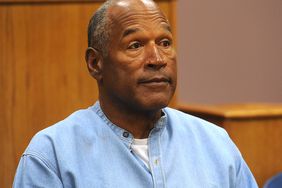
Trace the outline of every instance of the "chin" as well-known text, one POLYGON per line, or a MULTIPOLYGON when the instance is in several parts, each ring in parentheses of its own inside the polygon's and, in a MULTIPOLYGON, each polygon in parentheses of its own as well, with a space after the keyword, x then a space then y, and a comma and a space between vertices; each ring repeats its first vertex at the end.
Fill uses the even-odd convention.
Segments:
POLYGON ((135 109, 139 109, 142 111, 157 111, 168 106, 173 96, 174 92, 174 90, 168 90, 170 91, 165 90, 167 91, 155 92, 149 91, 151 92, 140 92, 137 94, 136 94, 134 99, 130 102, 132 106, 135 109))
POLYGON ((167 107, 170 101, 170 98, 162 98, 158 97, 158 98, 145 99, 142 103, 143 109, 145 110, 152 111, 156 111, 161 109, 167 107))

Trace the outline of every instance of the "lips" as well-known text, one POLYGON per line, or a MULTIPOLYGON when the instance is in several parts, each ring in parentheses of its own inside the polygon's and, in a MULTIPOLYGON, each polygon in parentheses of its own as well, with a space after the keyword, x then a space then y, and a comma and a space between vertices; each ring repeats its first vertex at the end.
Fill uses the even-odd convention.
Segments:
POLYGON ((162 77, 153 77, 140 79, 138 83, 141 84, 158 84, 167 83, 171 83, 171 79, 168 77, 160 76, 162 77))

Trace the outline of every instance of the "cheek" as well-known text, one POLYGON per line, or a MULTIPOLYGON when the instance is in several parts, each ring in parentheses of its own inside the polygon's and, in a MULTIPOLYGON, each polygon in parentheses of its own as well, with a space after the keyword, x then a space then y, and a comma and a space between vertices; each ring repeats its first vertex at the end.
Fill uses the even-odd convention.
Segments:
POLYGON ((145 56, 143 52, 143 50, 139 50, 141 51, 131 52, 122 52, 118 53, 118 56, 117 56, 119 64, 120 69, 124 71, 124 72, 128 74, 129 73, 134 73, 138 70, 142 68, 143 64, 144 61, 146 57, 145 56))
POLYGON ((166 56, 167 68, 173 73, 171 74, 175 74, 176 77, 177 71, 177 63, 176 56, 174 55, 169 55, 171 56, 166 56))
POLYGON ((177 57, 176 59, 176 53, 174 49, 173 49, 169 52, 171 53, 167 53, 167 56, 170 61, 174 63, 171 63, 175 65, 173 66, 176 66, 177 59, 176 61, 177 57))
POLYGON ((165 61, 166 61, 168 65, 173 66, 177 67, 176 66, 176 53, 174 48, 167 48, 169 49, 164 49, 160 50, 161 55, 165 61))
POLYGON ((177 75, 177 64, 176 60, 175 60, 171 62, 171 68, 175 75, 176 77, 177 75))
POLYGON ((111 66, 107 67, 106 73, 104 76, 104 84, 107 85, 111 86, 112 88, 116 88, 113 90, 120 90, 120 92, 123 90, 127 91, 132 90, 129 88, 135 87, 135 86, 137 82, 136 70, 130 67, 131 66, 126 66, 125 62, 121 63, 123 64, 116 64, 115 66, 111 66))

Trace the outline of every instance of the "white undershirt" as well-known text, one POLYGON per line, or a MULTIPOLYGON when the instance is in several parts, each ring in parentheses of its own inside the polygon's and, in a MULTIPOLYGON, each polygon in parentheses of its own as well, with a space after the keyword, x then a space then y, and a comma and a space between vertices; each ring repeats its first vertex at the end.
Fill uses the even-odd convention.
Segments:
POLYGON ((133 151, 141 160, 146 166, 149 170, 149 164, 148 147, 148 139, 133 139, 133 143, 132 143, 131 147, 133 151))

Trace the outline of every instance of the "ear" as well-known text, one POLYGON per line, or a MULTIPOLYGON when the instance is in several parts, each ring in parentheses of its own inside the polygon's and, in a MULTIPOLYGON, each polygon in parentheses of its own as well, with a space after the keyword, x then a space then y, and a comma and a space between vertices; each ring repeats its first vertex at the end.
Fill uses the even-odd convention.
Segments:
POLYGON ((100 53, 100 52, 95 49, 91 47, 88 47, 86 51, 85 59, 86 59, 88 69, 92 77, 94 77, 98 82, 102 80, 102 68, 103 66, 102 57, 100 53))

